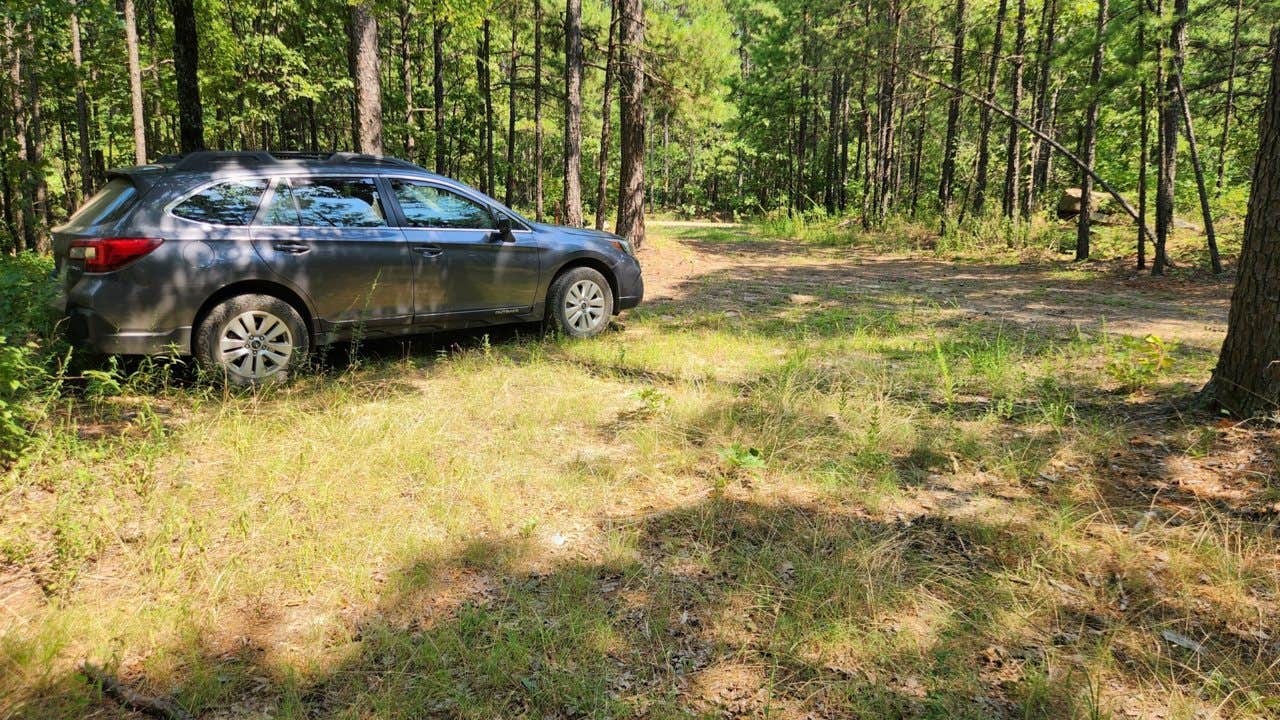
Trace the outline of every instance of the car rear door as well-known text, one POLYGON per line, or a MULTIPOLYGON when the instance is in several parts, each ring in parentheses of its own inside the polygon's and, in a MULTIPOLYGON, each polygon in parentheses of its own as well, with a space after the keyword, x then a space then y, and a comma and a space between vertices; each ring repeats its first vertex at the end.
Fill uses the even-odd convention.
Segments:
POLYGON ((533 233, 522 230, 513 234, 514 241, 504 241, 497 229, 497 222, 488 205, 443 184, 423 179, 386 178, 392 196, 396 199, 402 218, 403 230, 415 262, 415 316, 420 321, 443 315, 467 315, 518 314, 532 309, 539 279, 539 248, 533 233))
POLYGON ((252 230, 256 250, 277 274, 287 278, 309 296, 321 321, 341 326, 407 324, 413 320, 413 263, 404 235, 388 221, 384 184, 372 176, 334 176, 277 177, 252 230))

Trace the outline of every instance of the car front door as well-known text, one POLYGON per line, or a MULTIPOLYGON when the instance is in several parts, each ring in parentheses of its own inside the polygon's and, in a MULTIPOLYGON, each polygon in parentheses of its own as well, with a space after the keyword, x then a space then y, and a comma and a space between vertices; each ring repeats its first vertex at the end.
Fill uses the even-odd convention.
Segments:
POLYGON ((495 215, 486 204, 436 183, 424 180, 389 178, 388 182, 403 217, 403 230, 415 262, 415 316, 418 321, 429 320, 434 316, 462 314, 480 317, 493 314, 518 314, 532 309, 539 279, 539 251, 533 233, 522 228, 505 239, 498 231, 495 215))
POLYGON ((256 250, 275 272, 287 278, 309 295, 320 320, 340 326, 406 324, 413 321, 413 261, 403 235, 388 219, 384 185, 373 177, 335 176, 331 177, 292 177, 276 179, 252 230, 256 250))

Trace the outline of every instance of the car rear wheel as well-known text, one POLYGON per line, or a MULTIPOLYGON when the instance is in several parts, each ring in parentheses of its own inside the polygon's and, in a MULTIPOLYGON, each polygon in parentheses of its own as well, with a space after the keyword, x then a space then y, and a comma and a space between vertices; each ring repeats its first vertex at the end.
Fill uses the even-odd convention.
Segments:
POLYGON ((232 297, 214 307, 202 321, 196 331, 194 351, 198 362, 205 370, 222 376, 230 384, 244 386, 287 381, 289 371, 304 363, 311 342, 306 326, 298 311, 287 302, 273 296, 249 294, 232 297))
POLYGON ((613 296, 608 282, 598 271, 587 267, 578 267, 565 272, 556 279, 548 293, 549 315, 555 326, 566 335, 578 338, 594 337, 606 329, 613 313, 613 296))

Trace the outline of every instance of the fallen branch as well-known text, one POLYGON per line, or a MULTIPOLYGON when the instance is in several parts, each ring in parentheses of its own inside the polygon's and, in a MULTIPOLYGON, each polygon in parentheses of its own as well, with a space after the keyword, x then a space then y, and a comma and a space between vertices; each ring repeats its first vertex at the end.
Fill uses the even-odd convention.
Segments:
POLYGON ((1091 176, 1094 181, 1116 200, 1122 208, 1141 228, 1146 237, 1154 243, 1154 237, 1149 227, 1140 222, 1138 213, 1122 195, 1090 166, 1065 147, 1046 134, 1034 128, 1027 122, 999 105, 963 88, 911 68, 901 68, 921 80, 938 85, 954 93, 958 93, 985 106, 1015 123, 1023 129, 1047 144, 1091 176))
POLYGON ((134 690, 106 671, 86 661, 82 666, 82 672, 108 696, 127 708, 166 720, 194 720, 193 716, 169 698, 148 696, 134 690))

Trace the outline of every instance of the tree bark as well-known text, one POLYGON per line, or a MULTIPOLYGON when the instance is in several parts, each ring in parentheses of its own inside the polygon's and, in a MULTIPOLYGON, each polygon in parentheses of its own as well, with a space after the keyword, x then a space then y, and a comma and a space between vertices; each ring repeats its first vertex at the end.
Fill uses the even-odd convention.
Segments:
POLYGON ((486 18, 482 23, 481 37, 478 43, 476 57, 477 79, 483 110, 483 122, 480 135, 478 151, 482 172, 481 191, 490 195, 496 194, 495 189, 494 157, 493 148, 494 122, 491 75, 489 62, 491 45, 491 22, 486 18))
POLYGON ((882 69, 877 101, 879 124, 877 138, 876 168, 877 201, 876 210, 877 218, 882 219, 887 216, 894 200, 894 176, 895 106, 897 99, 897 76, 900 42, 901 9, 897 0, 890 0, 887 11, 890 31, 889 64, 882 69))
MULTIPOLYGON (((1099 0, 1095 30, 1095 45, 1090 75, 1089 90, 1091 95, 1086 113, 1085 123, 1082 136, 1082 151, 1083 159, 1089 170, 1093 169, 1096 158, 1096 128, 1099 111, 1099 87, 1101 80, 1105 48, 1105 34, 1108 17, 1108 0, 1099 0)), ((1087 260, 1090 254, 1090 241, 1092 204, 1091 200, 1092 184, 1092 173, 1088 171, 1082 173, 1080 184, 1081 192, 1080 211, 1077 224, 1076 261, 1087 260)))
POLYGON ((603 88, 602 92, 601 129, 600 149, 597 166, 597 185, 595 215, 595 228, 603 231, 606 215, 608 178, 608 157, 611 139, 612 116, 611 109, 611 94, 615 71, 617 49, 616 44, 617 10, 617 0, 610 0, 610 22, 608 34, 608 45, 603 88))
POLYGON ((17 186, 17 225, 14 246, 15 251, 36 246, 35 214, 33 205, 34 189, 31 182, 32 172, 28 123, 29 119, 22 87, 26 71, 25 66, 30 60, 27 56, 29 45, 15 34, 12 18, 5 17, 5 33, 6 45, 12 49, 12 62, 10 66, 10 104, 12 108, 18 177, 17 186))
POLYGON ((581 0, 566 0, 566 6, 564 30, 565 40, 565 114, 563 167, 565 224, 572 227, 581 227, 583 223, 581 183, 581 91, 583 56, 581 25, 581 0))
POLYGON ((357 152, 379 155, 383 154, 383 129, 382 124, 380 58, 378 51, 378 36, 377 21, 372 0, 366 0, 351 7, 351 18, 353 65, 353 80, 355 84, 357 131, 357 152))
MULTIPOLYGON (((980 111, 979 142, 975 183, 973 195, 973 209, 975 214, 979 215, 984 211, 990 158, 990 137, 992 122, 991 111, 985 104, 980 111)), ((1003 49, 1003 34, 1004 24, 1007 13, 1007 0, 1000 0, 997 11, 991 55, 989 61, 985 99, 991 103, 995 103, 999 72, 999 64, 1003 49)))
MULTIPOLYGON (((940 210, 944 216, 949 212, 953 194, 960 114, 963 96, 959 91, 951 93, 948 108, 946 135, 938 196, 940 210)), ((963 84, 966 0, 956 0, 950 80, 957 88, 963 84)))
POLYGON ((1216 368, 1204 394, 1236 416, 1245 417, 1273 414, 1280 408, 1280 32, 1273 32, 1272 55, 1269 89, 1265 107, 1260 117, 1259 140, 1253 175, 1237 282, 1234 290, 1227 333, 1216 368))
MULTIPOLYGON (((1006 151, 1007 160, 1002 207, 1004 215, 1017 220, 1024 209, 1022 205, 1024 196, 1021 191, 1022 147, 1019 136, 1019 125, 1011 120, 1009 124, 1006 151)), ((1027 9, 1026 0, 1018 0, 1015 46, 1012 64, 1010 112, 1016 116, 1020 114, 1023 90, 1024 56, 1026 44, 1026 19, 1027 9)))
POLYGON ((621 126, 621 159, 618 219, 615 231, 637 247, 641 247, 645 238, 644 205, 645 116, 644 103, 645 80, 644 71, 644 19, 643 0, 619 0, 619 98, 621 126))
POLYGON ((177 83, 177 98, 179 110, 179 149, 185 153, 204 149, 204 138, 203 115, 198 74, 199 57, 198 34, 193 0, 169 0, 174 26, 174 69, 177 83))
POLYGON ((143 103, 143 93, 138 41, 136 12, 134 0, 123 0, 123 11, 125 30, 127 62, 129 79, 135 158, 136 165, 146 164, 147 148, 143 103))

